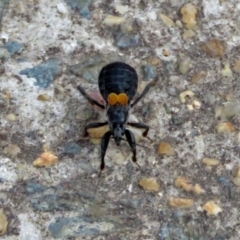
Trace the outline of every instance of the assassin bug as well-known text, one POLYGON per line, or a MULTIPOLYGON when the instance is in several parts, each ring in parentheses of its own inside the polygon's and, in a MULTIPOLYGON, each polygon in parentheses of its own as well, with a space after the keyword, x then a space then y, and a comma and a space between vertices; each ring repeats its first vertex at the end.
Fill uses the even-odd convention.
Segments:
POLYGON ((126 127, 129 126, 144 130, 141 136, 147 137, 148 132, 149 128, 146 124, 142 123, 134 122, 128 122, 128 117, 130 108, 137 104, 142 97, 144 97, 149 90, 156 82, 154 81, 150 82, 145 88, 139 97, 138 96, 132 104, 131 102, 136 93, 138 84, 138 79, 137 74, 134 68, 125 63, 121 62, 113 62, 103 67, 99 74, 98 83, 99 89, 102 96, 106 103, 105 106, 101 104, 88 95, 82 87, 80 86, 77 87, 81 93, 92 105, 96 105, 102 109, 106 109, 108 121, 104 122, 90 123, 85 128, 85 137, 89 136, 88 135, 87 129, 98 128, 107 125, 109 126, 109 130, 103 136, 101 140, 101 158, 100 173, 104 169, 105 165, 104 159, 105 155, 109 142, 111 136, 113 137, 117 146, 119 146, 124 134, 131 149, 133 154, 132 159, 133 162, 137 163, 136 152, 136 144, 134 134, 126 127))

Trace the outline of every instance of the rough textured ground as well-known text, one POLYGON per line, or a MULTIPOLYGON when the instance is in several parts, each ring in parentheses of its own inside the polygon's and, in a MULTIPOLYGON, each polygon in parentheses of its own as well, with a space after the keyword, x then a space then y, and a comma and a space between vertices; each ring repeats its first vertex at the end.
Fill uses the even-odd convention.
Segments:
MULTIPOLYGON (((186 22, 182 19, 181 8, 188 1, 182 0, 136 1, 46 0, 32 0, 14 1, 0 0, 0 16, 1 22, 0 47, 0 205, 9 225, 1 239, 103 239, 114 239, 211 240, 240 239, 239 196, 240 136, 239 132, 240 66, 238 60, 240 56, 240 2, 235 0, 224 1, 216 0, 190 1, 195 6, 186 22), (159 81, 149 94, 131 111, 136 120, 150 125, 149 137, 154 141, 140 140, 137 153, 140 169, 131 162, 131 151, 124 141, 119 148, 111 141, 106 156, 106 167, 102 175, 98 178, 100 146, 83 139, 78 142, 87 123, 105 119, 104 114, 100 113, 87 104, 76 88, 80 84, 88 91, 97 91, 97 76, 103 65, 116 60, 127 62, 137 70, 139 77, 139 94, 147 83, 156 77, 159 81), (58 157, 58 162, 52 166, 40 168, 34 167, 32 163, 44 150, 49 149, 58 157), (173 182, 180 176, 188 179, 191 186, 199 184, 206 192, 198 195, 183 186, 181 190, 173 182), (192 199, 195 203, 189 208, 170 207, 168 202, 171 197, 192 199), (139 186, 139 180, 145 177, 156 179, 160 190, 149 192, 139 186), (203 207, 205 203, 212 200, 222 209, 220 213, 208 216, 203 207), (157 149, 161 141, 167 142, 173 148, 174 154, 159 155, 157 149), (204 166, 202 158, 213 158, 219 160, 218 166, 204 166), (202 44, 212 39, 218 39, 208 51, 204 51, 202 44), (180 93, 190 89, 185 103, 180 100, 180 93), (119 16, 113 24, 106 19, 107 15, 119 16), (196 20, 193 14, 197 9, 196 20), (195 95, 189 99, 192 91, 195 95)), ((5 220, 0 213, 0 229, 5 220)))

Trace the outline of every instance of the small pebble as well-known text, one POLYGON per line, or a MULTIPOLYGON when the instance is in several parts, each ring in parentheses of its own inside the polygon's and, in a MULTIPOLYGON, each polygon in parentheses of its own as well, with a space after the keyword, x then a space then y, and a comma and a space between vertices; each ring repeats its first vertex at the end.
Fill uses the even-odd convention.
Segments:
POLYGON ((54 155, 50 152, 45 152, 41 154, 40 157, 36 159, 33 163, 34 166, 37 167, 45 167, 50 166, 54 164, 58 161, 58 157, 54 155))
POLYGON ((172 147, 169 143, 165 142, 160 142, 160 144, 159 144, 157 153, 160 155, 162 155, 173 156, 175 153, 172 147))
POLYGON ((191 98, 195 95, 194 92, 191 91, 191 90, 187 90, 183 92, 181 92, 179 98, 180 96, 180 102, 182 103, 186 103, 186 99, 189 98, 191 98))
POLYGON ((59 3, 58 5, 57 3, 57 8, 58 12, 62 14, 66 14, 68 11, 68 10, 63 3, 59 3))
POLYGON ((12 121, 16 121, 17 120, 17 116, 15 114, 11 113, 7 115, 6 118, 7 120, 12 121))
POLYGON ((184 177, 178 177, 175 181, 174 183, 176 187, 181 188, 185 191, 188 192, 192 192, 198 195, 205 193, 205 190, 198 184, 193 185, 189 183, 189 180, 184 177))
POLYGON ((195 72, 193 76, 192 77, 191 82, 196 84, 197 83, 201 82, 203 79, 204 81, 207 76, 207 72, 202 70, 195 72))
POLYGON ((175 26, 175 24, 173 20, 167 16, 163 14, 160 14, 159 17, 165 25, 169 28, 171 28, 175 26))
POLYGON ((233 68, 233 71, 237 73, 240 73, 240 58, 238 59, 234 62, 233 68))
POLYGON ((123 49, 125 49, 131 47, 135 47, 139 45, 139 36, 137 35, 126 33, 121 33, 119 34, 118 34, 115 40, 115 44, 118 48, 123 49))
POLYGON ((0 236, 2 236, 6 233, 8 224, 7 218, 3 212, 2 208, 1 210, 0 208, 0 236))
POLYGON ((120 25, 121 24, 125 21, 125 18, 123 17, 115 16, 111 15, 107 15, 104 20, 103 23, 104 24, 108 26, 120 25))
POLYGON ((114 150, 114 152, 109 153, 110 156, 113 161, 113 162, 119 166, 123 165, 125 161, 125 157, 123 153, 119 151, 114 150))
POLYGON ((222 212, 222 210, 219 206, 214 203, 214 201, 208 201, 203 207, 203 208, 207 213, 208 216, 213 215, 218 215, 218 213, 222 212))
POLYGON ((10 58, 10 54, 7 49, 3 48, 5 47, 0 47, 0 60, 6 60, 10 58))
POLYGON ((186 192, 192 191, 193 187, 193 185, 189 183, 189 179, 188 181, 185 177, 179 177, 174 181, 174 185, 179 188, 181 188, 186 191, 188 191, 186 192))
POLYGON ((156 67, 148 64, 147 65, 143 65, 142 67, 144 75, 144 78, 147 80, 151 80, 156 78, 157 76, 157 72, 156 67))
POLYGON ((37 98, 37 100, 42 101, 49 101, 50 99, 50 97, 46 94, 40 94, 37 98))
POLYGON ((129 10, 129 6, 125 5, 116 5, 115 8, 116 12, 117 12, 123 15, 124 14, 128 12, 129 10))
POLYGON ((220 164, 221 163, 220 160, 213 158, 203 158, 202 160, 203 164, 207 165, 208 166, 216 166, 220 164))
POLYGON ((240 186, 240 167, 235 167, 233 170, 233 180, 232 178, 233 183, 237 186, 240 186))
POLYGON ((224 67, 221 71, 221 75, 224 77, 232 77, 233 74, 231 69, 230 68, 229 64, 227 62, 224 66, 224 67))
POLYGON ((181 198, 175 197, 170 197, 168 200, 168 202, 169 206, 173 207, 182 208, 186 208, 193 207, 191 206, 195 203, 194 202, 192 199, 181 198))
POLYGON ((195 33, 192 29, 186 29, 188 30, 185 29, 182 35, 183 39, 185 40, 193 38, 196 34, 195 33))
POLYGON ((160 188, 159 184, 158 184, 156 179, 154 178, 142 178, 141 180, 140 178, 139 184, 145 191, 154 192, 158 192, 160 188))
POLYGON ((224 42, 217 39, 212 39, 206 42, 201 45, 201 48, 205 53, 214 58, 218 58, 223 56, 225 52, 225 46, 224 42))
POLYGON ((3 149, 3 153, 7 155, 12 157, 16 157, 21 151, 21 150, 17 145, 13 144, 10 144, 3 149))
POLYGON ((191 69, 192 65, 192 60, 189 58, 185 58, 181 60, 179 64, 179 69, 180 73, 185 74, 191 69))
POLYGON ((229 133, 234 131, 234 125, 233 127, 232 123, 228 122, 224 122, 222 123, 218 123, 216 127, 217 132, 220 133, 229 133))
POLYGON ((8 52, 12 55, 16 53, 20 53, 22 51, 23 47, 24 46, 20 43, 12 41, 13 42, 7 42, 4 47, 8 50, 8 52))
POLYGON ((196 17, 197 13, 197 9, 196 6, 190 3, 188 3, 184 5, 181 9, 182 18, 182 22, 183 22, 186 28, 190 29, 194 28, 197 24, 196 17))
POLYGON ((154 57, 150 59, 149 63, 154 66, 160 65, 161 64, 161 60, 157 57, 154 57))

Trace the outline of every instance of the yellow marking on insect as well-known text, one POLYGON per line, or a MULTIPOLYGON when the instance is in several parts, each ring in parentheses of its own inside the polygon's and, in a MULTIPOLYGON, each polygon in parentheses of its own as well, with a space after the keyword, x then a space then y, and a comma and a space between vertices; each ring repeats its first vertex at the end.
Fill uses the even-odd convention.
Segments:
POLYGON ((118 99, 118 95, 114 93, 112 93, 108 95, 108 104, 111 106, 115 105, 116 103, 117 105, 118 99))
POLYGON ((128 102, 128 96, 124 93, 122 93, 118 95, 118 103, 123 106, 126 106, 128 102))
POLYGON ((118 95, 114 93, 112 93, 108 95, 108 104, 111 106, 113 106, 117 104, 118 103, 123 106, 126 106, 128 103, 128 97, 125 93, 121 93, 118 95))

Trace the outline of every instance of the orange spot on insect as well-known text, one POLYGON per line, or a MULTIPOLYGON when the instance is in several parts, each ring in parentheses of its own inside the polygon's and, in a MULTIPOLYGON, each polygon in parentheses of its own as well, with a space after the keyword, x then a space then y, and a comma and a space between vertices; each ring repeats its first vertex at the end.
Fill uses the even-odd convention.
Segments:
POLYGON ((128 103, 128 96, 124 93, 122 93, 118 95, 116 93, 112 93, 108 95, 108 104, 111 106, 113 106, 117 104, 118 103, 123 106, 126 106, 128 103))
POLYGON ((114 93, 112 93, 108 95, 108 104, 111 106, 115 105, 116 103, 117 105, 118 99, 118 95, 114 93))
POLYGON ((122 93, 118 95, 118 103, 123 106, 126 106, 128 102, 128 96, 124 93, 122 93))

